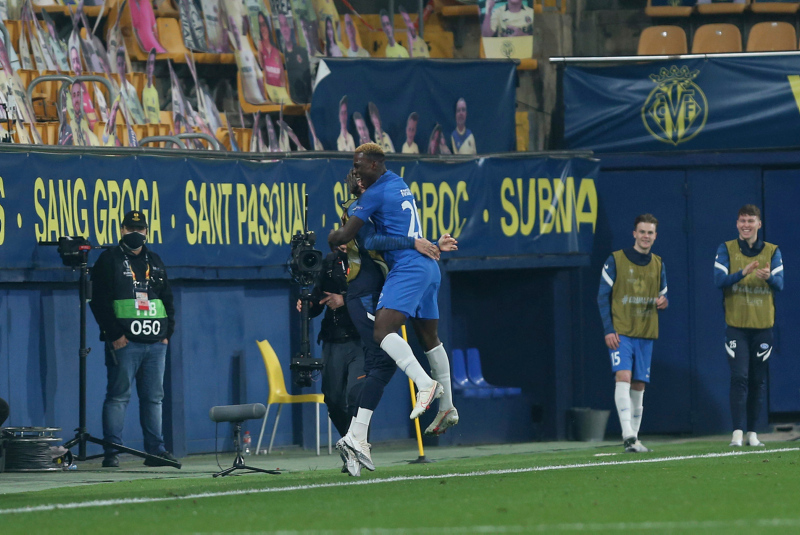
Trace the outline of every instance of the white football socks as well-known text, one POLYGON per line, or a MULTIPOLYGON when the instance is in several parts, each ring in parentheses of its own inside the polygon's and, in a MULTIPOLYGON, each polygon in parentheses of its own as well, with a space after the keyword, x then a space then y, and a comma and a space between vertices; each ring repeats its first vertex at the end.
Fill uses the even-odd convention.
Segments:
POLYGON ((631 426, 631 402, 630 383, 622 381, 616 382, 614 398, 621 426, 623 440, 636 435, 631 426))
POLYGON ((631 427, 634 433, 637 437, 639 432, 643 410, 643 400, 644 390, 637 390, 631 389, 630 394, 632 409, 631 427))
POLYGON ((442 343, 429 351, 424 352, 430 364, 432 377, 443 386, 443 393, 439 400, 438 411, 445 411, 453 408, 452 388, 450 376, 450 369, 448 357, 442 343))
POLYGON ((380 347, 395 361, 397 365, 415 384, 419 390, 426 390, 431 389, 433 385, 433 381, 427 374, 415 357, 410 346, 401 336, 396 333, 390 333, 381 342, 380 347))
POLYGON ((348 433, 352 435, 352 437, 358 441, 366 441, 369 427, 373 411, 365 408, 359 407, 357 415, 353 420, 348 433))

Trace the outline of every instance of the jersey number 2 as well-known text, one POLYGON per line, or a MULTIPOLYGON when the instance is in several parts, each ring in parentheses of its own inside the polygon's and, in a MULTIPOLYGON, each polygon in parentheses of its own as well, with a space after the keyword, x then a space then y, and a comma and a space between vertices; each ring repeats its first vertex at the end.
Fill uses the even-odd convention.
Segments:
POLYGON ((411 216, 409 226, 408 236, 416 239, 421 238, 421 225, 418 213, 413 203, 409 201, 403 201, 401 206, 404 212, 406 210, 411 210, 411 216))

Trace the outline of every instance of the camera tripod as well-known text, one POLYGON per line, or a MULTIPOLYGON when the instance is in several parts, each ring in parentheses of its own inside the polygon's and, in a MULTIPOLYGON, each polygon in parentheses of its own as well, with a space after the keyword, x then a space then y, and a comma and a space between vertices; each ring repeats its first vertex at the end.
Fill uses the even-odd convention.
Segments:
POLYGON ((244 461, 241 449, 241 430, 242 424, 241 420, 236 422, 232 422, 234 427, 234 444, 236 448, 236 457, 232 466, 217 473, 213 474, 214 478, 228 475, 234 471, 241 469, 270 474, 279 475, 281 472, 273 470, 269 470, 247 466, 244 461))
POLYGON ((111 448, 143 458, 156 461, 162 466, 170 466, 181 469, 181 464, 167 459, 94 437, 88 433, 86 425, 86 361, 91 348, 86 348, 86 302, 91 299, 91 288, 88 279, 88 254, 92 247, 84 238, 61 237, 58 242, 39 242, 40 245, 58 245, 64 264, 79 269, 80 331, 79 364, 79 426, 76 430, 76 436, 62 445, 68 450, 78 445, 78 454, 75 460, 83 461, 104 456, 104 454, 87 456, 86 451, 87 443, 93 443, 107 448, 111 448), (77 241, 77 247, 72 243, 77 241))

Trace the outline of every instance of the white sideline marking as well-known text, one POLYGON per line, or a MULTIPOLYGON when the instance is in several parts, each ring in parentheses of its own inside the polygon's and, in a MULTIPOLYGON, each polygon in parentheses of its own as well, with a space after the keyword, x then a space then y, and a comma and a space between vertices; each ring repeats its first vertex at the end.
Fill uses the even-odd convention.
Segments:
MULTIPOLYGON (((655 463, 710 458, 730 457, 757 454, 762 455, 776 453, 800 451, 800 447, 792 448, 766 449, 757 449, 749 451, 733 451, 729 452, 654 458, 645 458, 617 461, 546 466, 433 475, 403 476, 321 484, 292 486, 205 493, 155 498, 134 498, 53 504, 7 509, 0 509, 0 514, 25 513, 118 505, 139 504, 250 494, 281 492, 362 485, 366 485, 407 481, 445 479, 459 477, 471 477, 536 472, 568 469, 655 463)), ((298 532, 276 532, 289 534, 298 532)), ((796 522, 796 520, 790 519, 786 521, 796 522)))

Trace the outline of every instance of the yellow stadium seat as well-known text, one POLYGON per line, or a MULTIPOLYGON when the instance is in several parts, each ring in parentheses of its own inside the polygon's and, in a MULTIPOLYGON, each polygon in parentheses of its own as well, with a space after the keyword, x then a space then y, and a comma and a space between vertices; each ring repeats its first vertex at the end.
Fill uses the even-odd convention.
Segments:
MULTIPOLYGON (((532 71, 538 69, 538 60, 535 58, 525 58, 514 60, 519 62, 516 68, 519 71, 532 71)), ((480 58, 485 58, 485 51, 483 41, 480 42, 479 54, 480 58)))
MULTIPOLYGON (((156 18, 158 38, 163 47, 167 50, 167 54, 158 54, 156 58, 161 59, 167 58, 176 63, 186 63, 185 55, 190 55, 190 51, 185 46, 179 21, 177 19, 168 17, 156 18)), ((220 54, 194 52, 194 60, 198 63, 220 63, 220 54)))
MULTIPOLYGON (((237 70, 237 91, 241 108, 244 113, 253 113, 260 112, 264 113, 275 112, 279 112, 281 108, 280 104, 273 103, 257 104, 251 104, 245 100, 240 73, 237 70)), ((283 115, 304 115, 306 110, 310 109, 310 104, 292 104, 283 106, 283 115)))
POLYGON ((769 13, 792 14, 797 13, 800 7, 800 2, 776 2, 753 0, 750 4, 750 10, 755 13, 769 13))
POLYGON ((16 53, 20 52, 19 51, 19 40, 21 32, 22 26, 22 22, 18 20, 7 20, 3 22, 7 29, 9 34, 9 38, 16 53))
POLYGON ((716 2, 704 4, 698 3, 696 7, 698 14, 705 15, 732 14, 739 14, 743 13, 750 2, 750 0, 746 0, 740 3, 728 2, 716 2))
POLYGON ((794 26, 786 22, 762 22, 754 25, 750 30, 747 41, 746 51, 751 52, 761 52, 782 51, 797 50, 797 35, 794 26))
POLYGON ((515 114, 516 138, 516 151, 525 152, 529 150, 530 125, 529 121, 528 112, 524 112, 517 111, 515 114))
POLYGON ((741 33, 738 27, 732 24, 708 24, 700 26, 695 32, 692 45, 692 54, 711 53, 742 52, 742 40, 741 33))
POLYGON ((672 55, 687 54, 688 50, 687 39, 685 31, 680 26, 653 26, 644 29, 639 38, 637 55, 672 55))
POLYGON ((647 4, 645 10, 645 15, 656 18, 661 17, 688 17, 692 14, 693 6, 652 6, 652 0, 647 0, 647 4))

